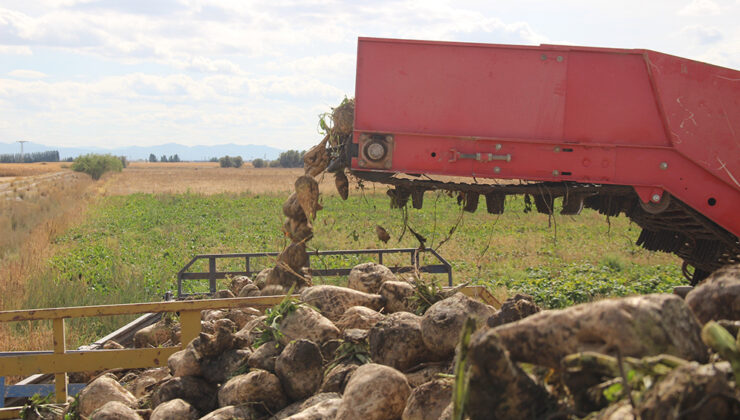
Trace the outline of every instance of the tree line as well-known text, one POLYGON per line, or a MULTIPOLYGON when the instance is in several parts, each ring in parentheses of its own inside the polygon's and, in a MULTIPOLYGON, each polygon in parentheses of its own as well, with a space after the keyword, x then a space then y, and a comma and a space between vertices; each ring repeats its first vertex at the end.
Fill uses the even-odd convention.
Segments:
POLYGON ((38 152, 19 154, 0 154, 0 163, 25 163, 48 162, 56 162, 60 161, 60 156, 58 151, 45 151, 43 152, 38 152))
MULTIPOLYGON (((270 160, 258 158, 252 160, 251 163, 254 168, 276 167, 291 168, 303 167, 303 158, 305 154, 305 151, 290 150, 281 153, 278 158, 274 160, 270 160)), ((244 161, 241 156, 229 156, 227 155, 220 158, 213 157, 208 161, 213 162, 218 162, 220 167, 229 168, 238 168, 243 166, 244 161)))
MULTIPOLYGON (((251 161, 253 167, 257 168, 272 167, 292 168, 303 167, 303 158, 306 151, 289 150, 281 153, 277 159, 273 160, 257 158, 251 161)), ((47 162, 56 162, 60 161, 60 156, 58 151, 46 151, 44 152, 39 152, 19 154, 0 154, 0 163, 24 163, 47 162)), ((240 156, 227 156, 219 158, 211 158, 210 162, 219 162, 221 167, 241 167, 245 160, 240 156)), ((158 158, 152 152, 147 160, 150 162, 182 162, 181 158, 176 154, 168 156, 164 155, 158 158)), ((122 166, 126 167, 127 163, 124 157, 118 157, 122 162, 122 166)), ((74 158, 69 158, 65 160, 72 162, 74 158)))
POLYGON ((303 158, 306 151, 288 150, 288 151, 282 152, 276 160, 266 160, 257 158, 252 160, 252 166, 256 168, 271 167, 293 168, 304 167, 303 158))
POLYGON ((171 155, 168 159, 167 155, 162 155, 158 160, 155 154, 150 154, 148 160, 148 161, 153 163, 156 162, 181 162, 181 160, 177 154, 171 155))

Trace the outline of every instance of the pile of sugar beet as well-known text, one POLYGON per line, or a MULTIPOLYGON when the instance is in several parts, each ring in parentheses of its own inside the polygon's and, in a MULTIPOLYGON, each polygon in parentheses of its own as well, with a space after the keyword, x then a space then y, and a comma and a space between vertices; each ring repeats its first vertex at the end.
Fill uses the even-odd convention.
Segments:
MULTIPOLYGON (((418 278, 400 278, 382 265, 367 262, 353 268, 344 287, 312 284, 305 245, 313 235, 312 221, 321 208, 316 175, 333 171, 340 196, 347 197, 348 184, 341 159, 343 146, 351 135, 352 100, 333 110, 333 124, 323 141, 306 154, 306 174, 296 181, 296 189, 283 206, 285 234, 291 241, 272 267, 252 278, 233 277, 229 290, 218 291, 216 298, 289 295, 284 301, 264 313, 252 308, 202 311, 202 334, 170 357, 165 368, 100 372, 65 410, 68 417, 99 419, 334 419, 338 420, 429 419, 721 419, 740 418, 740 396, 736 384, 740 373, 740 265, 728 266, 714 273, 688 295, 656 294, 603 300, 559 310, 541 310, 528 295, 515 295, 496 309, 455 290, 443 290, 418 278)), ((169 317, 136 333, 135 347, 154 347, 179 343, 179 325, 169 317)), ((65 412, 46 406, 27 406, 26 418, 60 418, 65 412)))
MULTIPOLYGON (((203 311, 201 335, 168 359, 167 367, 144 370, 104 372, 95 377, 68 408, 81 418, 102 419, 431 419, 543 419, 568 418, 611 419, 728 419, 740 416, 736 381, 740 373, 740 354, 736 338, 740 316, 740 265, 718 270, 685 298, 670 294, 656 294, 598 301, 559 310, 540 310, 526 294, 505 300, 500 311, 456 291, 437 291, 434 303, 419 298, 417 284, 397 277, 382 265, 367 262, 353 268, 346 287, 320 285, 307 287, 263 314, 252 308, 203 311)), ((155 346, 178 341, 176 321, 163 320, 136 333, 136 346, 155 346)), ((253 281, 245 277, 233 278, 230 290, 218 292, 222 298, 258 288, 264 291, 268 272, 262 272, 253 281)), ((46 418, 54 418, 48 411, 36 408, 46 418)))

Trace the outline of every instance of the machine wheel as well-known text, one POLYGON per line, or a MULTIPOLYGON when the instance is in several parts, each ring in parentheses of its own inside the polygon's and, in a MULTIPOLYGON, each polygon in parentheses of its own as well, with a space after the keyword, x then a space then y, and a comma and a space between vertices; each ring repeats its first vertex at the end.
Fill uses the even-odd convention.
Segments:
POLYGON ((653 214, 659 214, 666 210, 670 206, 671 202, 671 195, 667 192, 665 192, 662 197, 660 201, 656 203, 652 202, 644 203, 640 198, 638 201, 642 209, 648 213, 653 214))

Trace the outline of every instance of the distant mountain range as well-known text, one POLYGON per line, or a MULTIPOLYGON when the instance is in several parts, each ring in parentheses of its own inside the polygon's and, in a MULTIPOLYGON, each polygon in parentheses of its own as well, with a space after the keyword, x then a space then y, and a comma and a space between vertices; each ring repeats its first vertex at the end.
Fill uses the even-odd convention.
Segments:
MULTIPOLYGON (((128 160, 148 159, 150 154, 154 154, 158 160, 165 154, 168 158, 176 153, 181 160, 196 161, 206 161, 213 157, 230 156, 241 156, 245 161, 257 158, 270 159, 276 159, 284 150, 262 145, 248 145, 226 144, 206 146, 189 146, 173 143, 150 146, 133 146, 111 149, 92 147, 54 147, 30 142, 26 142, 23 147, 24 153, 40 152, 57 150, 60 154, 60 158, 64 159, 90 153, 112 154, 119 156, 126 156, 128 160)), ((20 144, 16 143, 0 143, 0 154, 20 154, 20 144)))

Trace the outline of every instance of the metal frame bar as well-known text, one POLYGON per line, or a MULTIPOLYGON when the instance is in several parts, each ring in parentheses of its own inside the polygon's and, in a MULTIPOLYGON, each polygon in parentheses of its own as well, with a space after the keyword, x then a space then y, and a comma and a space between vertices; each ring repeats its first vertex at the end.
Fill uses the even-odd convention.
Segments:
MULTIPOLYGON (((266 258, 279 256, 280 252, 263 252, 259 253, 198 254, 193 257, 177 274, 177 296, 181 297, 191 295, 183 293, 182 286, 184 280, 209 280, 209 293, 213 295, 216 291, 216 280, 232 276, 242 275, 251 276, 259 271, 253 269, 252 258, 266 258), (219 259, 238 259, 243 257, 245 261, 245 271, 217 271, 215 262, 219 259), (188 272, 191 266, 200 260, 208 260, 209 272, 188 272)), ((399 248, 391 249, 337 250, 321 251, 317 250, 308 252, 310 268, 311 257, 318 257, 332 255, 377 255, 378 263, 383 265, 383 256, 387 254, 401 254, 406 253, 410 254, 410 266, 397 266, 387 267, 394 273, 412 272, 417 266, 420 272, 435 274, 448 274, 448 285, 452 287, 452 269, 451 264, 433 249, 399 248), (439 264, 419 266, 421 252, 429 253, 436 258, 439 264)), ((311 269, 312 275, 332 277, 349 275, 351 268, 334 268, 332 269, 311 269)))

